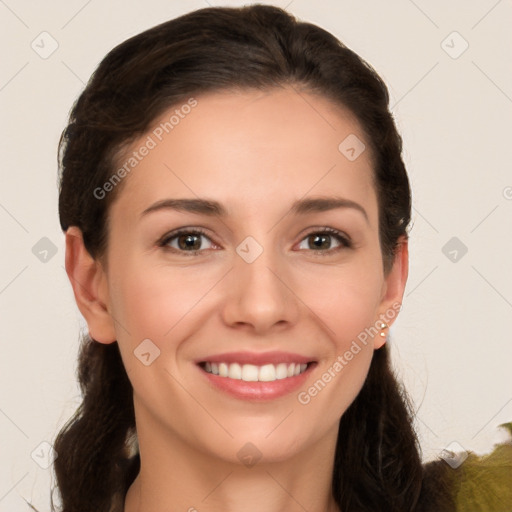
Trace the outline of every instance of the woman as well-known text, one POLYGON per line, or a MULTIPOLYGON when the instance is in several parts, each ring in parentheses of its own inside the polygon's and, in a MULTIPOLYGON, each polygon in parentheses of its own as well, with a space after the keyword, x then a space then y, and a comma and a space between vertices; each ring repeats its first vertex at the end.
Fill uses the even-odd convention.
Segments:
POLYGON ((206 8, 177 18, 129 39, 107 54, 75 105, 61 139, 60 223, 66 234, 66 267, 78 306, 89 326, 78 360, 83 404, 55 441, 57 482, 65 511, 246 510, 371 511, 453 510, 457 473, 441 460, 423 466, 407 400, 390 367, 386 340, 401 305, 408 269, 407 233, 411 206, 409 183, 401 155, 401 140, 389 111, 387 88, 370 66, 326 31, 295 19, 279 8, 257 5, 241 8, 206 8))

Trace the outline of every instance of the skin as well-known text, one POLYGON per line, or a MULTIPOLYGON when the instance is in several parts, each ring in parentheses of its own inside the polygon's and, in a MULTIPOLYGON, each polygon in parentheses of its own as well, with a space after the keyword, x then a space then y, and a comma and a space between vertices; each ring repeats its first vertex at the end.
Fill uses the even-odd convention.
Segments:
MULTIPOLYGON (((350 133, 366 141, 358 122, 347 111, 318 96, 285 88, 267 91, 219 92, 195 97, 199 104, 125 177, 109 215, 109 244, 104 259, 93 260, 85 249, 79 228, 71 226, 66 233, 66 267, 80 311, 86 319, 91 337, 102 344, 118 341, 126 371, 132 383, 142 470, 127 493, 124 512, 189 511, 298 511, 321 512, 338 510, 330 491, 339 419, 361 389, 374 352, 386 339, 375 335, 306 406, 297 401, 297 391, 267 402, 241 401, 210 386, 194 362, 197 358, 228 351, 290 351, 310 356, 319 363, 299 391, 307 389, 345 352, 360 333, 402 300, 407 277, 408 257, 406 240, 402 240, 391 270, 384 275, 378 229, 378 211, 369 146, 355 161, 349 161, 337 148, 350 133), (164 198, 211 198, 223 204, 229 214, 224 218, 164 209, 140 216, 147 207, 164 198), (297 215, 289 213, 295 199, 318 197, 342 197, 358 203, 368 215, 350 207, 297 215), (167 251, 156 244, 167 232, 182 227, 203 227, 208 236, 199 238, 200 252, 193 255, 179 248, 176 237, 167 251), (348 234, 354 245, 348 248, 329 236, 318 250, 309 237, 327 226, 348 234), (235 250, 248 235, 254 238, 264 250, 256 260, 248 264, 235 250), (149 338, 161 354, 147 367, 133 353, 141 341, 149 338), (244 465, 236 454, 248 441, 257 447, 262 457, 252 468, 244 465)), ((127 154, 141 146, 147 134, 132 146, 127 154)))

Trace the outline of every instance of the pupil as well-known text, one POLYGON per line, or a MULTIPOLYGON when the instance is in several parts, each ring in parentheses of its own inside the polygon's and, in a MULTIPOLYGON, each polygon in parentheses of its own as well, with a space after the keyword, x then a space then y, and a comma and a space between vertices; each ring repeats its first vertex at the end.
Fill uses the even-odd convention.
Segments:
POLYGON ((200 247, 200 242, 198 245, 197 243, 197 239, 198 239, 197 235, 183 235, 179 238, 179 242, 180 248, 191 248, 197 251, 200 247), (184 243, 180 242, 184 239, 184 243), (196 246, 194 246, 195 241, 196 242, 196 246))
MULTIPOLYGON (((316 248, 322 247, 322 240, 325 242, 327 240, 328 236, 324 235, 315 235, 311 238, 315 239, 313 243, 315 244, 316 248), (317 243, 320 241, 320 244, 317 243)), ((328 246, 329 244, 326 245, 328 246)), ((329 247, 325 247, 327 248, 329 247)))

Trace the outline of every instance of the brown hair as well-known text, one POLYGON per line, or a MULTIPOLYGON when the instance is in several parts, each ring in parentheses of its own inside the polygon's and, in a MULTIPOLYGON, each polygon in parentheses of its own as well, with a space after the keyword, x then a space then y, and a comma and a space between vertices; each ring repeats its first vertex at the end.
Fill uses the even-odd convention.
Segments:
MULTIPOLYGON (((121 187, 117 187, 100 200, 93 193, 112 176, 120 150, 146 132, 152 122, 166 110, 204 92, 234 89, 266 89, 288 85, 297 89, 318 94, 353 112, 363 129, 374 161, 374 180, 379 206, 379 229, 384 269, 388 272, 401 237, 406 237, 410 220, 411 196, 408 178, 401 155, 403 143, 388 109, 389 97, 385 84, 368 64, 328 32, 312 24, 299 21, 280 8, 253 4, 242 8, 203 8, 156 26, 120 44, 103 59, 71 111, 69 123, 61 136, 59 158, 61 170, 59 209, 61 227, 77 226, 82 230, 86 248, 95 259, 103 257, 108 242, 108 209, 121 187)), ((450 510, 452 506, 445 479, 440 476, 444 468, 433 463, 424 468, 421 461, 419 446, 412 424, 413 414, 405 393, 395 379, 385 346, 375 352, 363 389, 340 420, 332 484, 333 495, 341 510, 359 511, 368 510, 405 511, 450 510)), ((58 454, 54 467, 64 512, 122 510, 123 499, 140 468, 140 456, 129 452, 128 443, 135 430, 132 389, 121 360, 117 343, 105 345, 83 336, 78 363, 78 376, 84 401, 56 439, 54 447, 58 454)))

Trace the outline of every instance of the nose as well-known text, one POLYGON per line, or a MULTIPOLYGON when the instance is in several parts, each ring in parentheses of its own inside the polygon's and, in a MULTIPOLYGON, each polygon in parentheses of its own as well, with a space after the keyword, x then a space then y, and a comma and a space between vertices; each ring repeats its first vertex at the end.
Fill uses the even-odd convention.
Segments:
POLYGON ((225 284, 227 290, 222 310, 223 321, 231 327, 248 330, 258 334, 263 334, 273 330, 281 330, 295 323, 299 315, 299 301, 293 290, 293 280, 292 275, 283 258, 271 250, 266 249, 252 262, 247 261, 236 253, 234 261, 234 267, 228 276, 228 280, 225 284))

